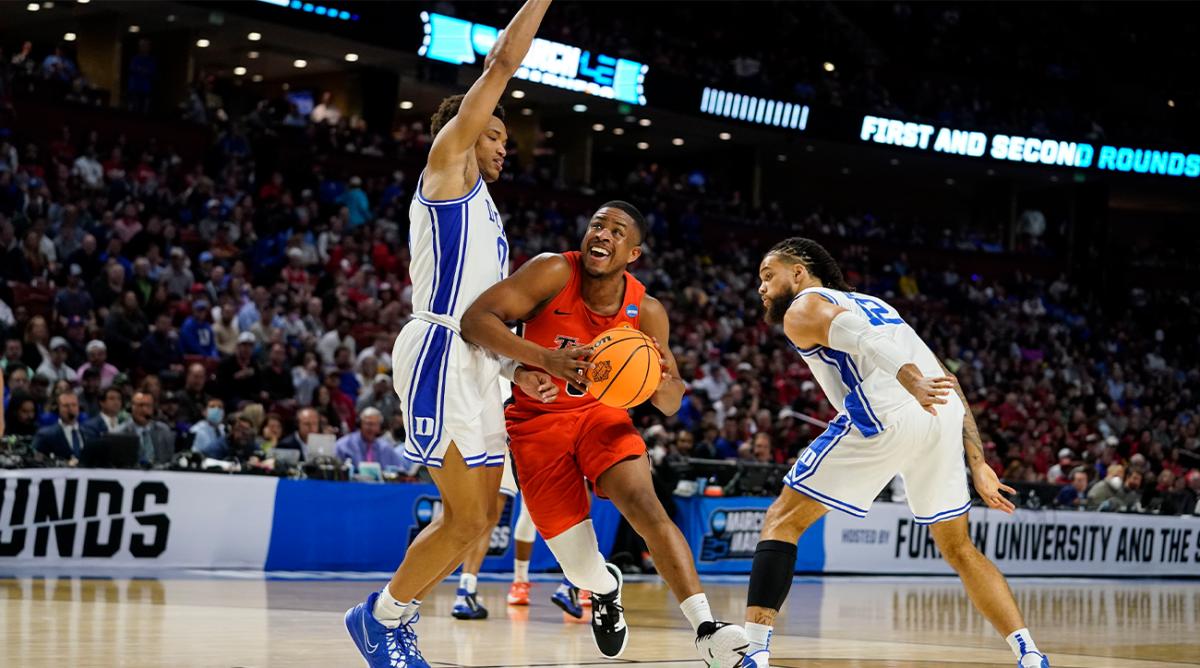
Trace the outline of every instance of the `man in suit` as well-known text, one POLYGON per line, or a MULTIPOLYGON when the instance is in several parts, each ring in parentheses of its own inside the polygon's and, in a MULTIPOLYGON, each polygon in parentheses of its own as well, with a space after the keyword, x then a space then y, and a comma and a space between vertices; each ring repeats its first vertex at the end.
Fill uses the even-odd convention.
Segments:
POLYGON ((33 445, 38 452, 71 462, 77 461, 82 453, 83 445, 83 437, 78 419, 79 415, 79 400, 73 393, 63 393, 58 399, 58 411, 59 419, 57 423, 43 428, 35 434, 33 445))
POLYGON ((102 392, 99 404, 99 414, 83 423, 82 427, 84 438, 88 440, 94 440, 116 430, 129 419, 121 415, 123 404, 123 396, 121 391, 113 386, 102 392))
POLYGON ((175 432, 163 422, 154 419, 156 408, 154 396, 147 392, 136 392, 131 403, 131 421, 117 428, 113 433, 137 436, 140 446, 139 460, 144 465, 160 465, 169 463, 175 452, 175 432))
POLYGON ((299 451, 301 461, 306 458, 307 443, 310 435, 319 432, 319 416, 314 408, 303 408, 296 414, 297 430, 283 439, 277 444, 276 449, 294 449, 299 451))

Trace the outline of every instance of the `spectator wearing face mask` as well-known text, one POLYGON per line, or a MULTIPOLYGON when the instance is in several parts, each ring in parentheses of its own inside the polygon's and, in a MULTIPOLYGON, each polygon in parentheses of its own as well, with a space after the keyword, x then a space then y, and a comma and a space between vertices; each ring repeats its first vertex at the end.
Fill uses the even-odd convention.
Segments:
POLYGON ((224 458, 227 451, 226 436, 224 421, 224 402, 218 398, 210 398, 206 404, 206 409, 203 420, 193 425, 189 430, 193 435, 193 441, 192 450, 208 457, 219 459, 224 458))
POLYGON ((1087 495, 1087 509, 1095 511, 1123 511, 1127 509, 1129 500, 1125 486, 1125 475, 1124 466, 1120 464, 1113 464, 1108 467, 1107 477, 1092 486, 1087 495))

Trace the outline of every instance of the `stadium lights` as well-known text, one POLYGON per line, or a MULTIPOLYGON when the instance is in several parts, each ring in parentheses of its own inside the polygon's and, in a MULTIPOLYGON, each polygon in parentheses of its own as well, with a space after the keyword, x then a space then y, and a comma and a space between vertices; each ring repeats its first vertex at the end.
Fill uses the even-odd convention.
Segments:
POLYGON ((823 63, 823 68, 825 72, 831 72, 835 71, 835 65, 831 62, 827 61, 823 63))
POLYGON ((805 131, 810 109, 807 105, 763 98, 706 87, 701 94, 700 112, 758 124, 805 131))
POLYGON ((1172 99, 1168 99, 1167 104, 1168 107, 1173 108, 1176 106, 1174 100, 1172 99))
POLYGON ((76 0, 76 3, 79 4, 87 4, 91 1, 89 0, 76 0))
POLYGON ((246 56, 250 59, 257 59, 260 57, 260 53, 257 51, 249 51, 246 56))
POLYGON ((197 40, 195 44, 198 48, 206 48, 210 46, 210 40, 201 38, 197 40))
POLYGON ((307 60, 302 59, 297 59, 293 61, 293 66, 298 69, 302 69, 308 66, 307 60))
POLYGON ((512 91, 511 96, 515 99, 523 99, 527 94, 522 90, 517 89, 512 91))
POLYGON ((684 145, 685 141, 681 138, 677 137, 673 138, 671 143, 675 146, 680 146, 684 145))
POLYGON ((247 72, 245 67, 238 66, 234 68, 233 73, 237 76, 244 76, 247 72))
POLYGON ((579 103, 572 106, 573 111, 580 113, 586 112, 588 107, 584 104, 579 103))
POLYGON ((638 124, 642 127, 647 127, 651 126, 652 122, 649 118, 643 118, 638 121, 638 124))
POLYGON ((128 28, 128 32, 134 34, 139 33, 140 31, 140 26, 138 25, 130 25, 128 28))
POLYGON ((72 32, 66 32, 63 37, 63 41, 72 42, 76 41, 77 37, 76 33, 72 32))
POLYGON ((526 107, 521 109, 521 114, 524 116, 529 116, 533 115, 534 112, 532 108, 526 107))
POLYGON ((783 154, 778 154, 776 159, 780 162, 786 162, 787 160, 787 155, 783 154))
POLYGON ((732 135, 728 132, 722 132, 717 136, 723 141, 727 141, 731 139, 732 135))
POLYGON ((249 32, 246 38, 250 41, 259 41, 262 39, 262 35, 258 32, 249 32))
POLYGON ((345 61, 353 63, 359 61, 359 55, 356 53, 347 53, 344 57, 345 61))
POLYGON ((411 110, 414 106, 414 102, 406 100, 399 103, 399 108, 403 110, 411 110))
POLYGON ((263 81, 263 75, 259 74, 255 74, 251 78, 253 82, 257 83, 263 81))
POLYGON ((40 11, 41 7, 39 3, 30 3, 26 6, 27 11, 34 12, 40 11))
POLYGON ((172 14, 169 14, 166 18, 166 19, 168 23, 172 23, 176 21, 177 19, 176 15, 172 14))
POLYGON ((593 131, 600 132, 604 131, 605 127, 602 123, 597 123, 592 126, 593 131))
POLYGON ((638 142, 636 147, 640 150, 646 150, 650 147, 648 143, 643 141, 644 142, 638 142))
POLYGON ((622 128, 618 127, 612 129, 612 131, 614 135, 618 136, 622 136, 625 132, 626 131, 622 128))
POLYGON ((555 133, 551 130, 547 130, 544 134, 545 138, 550 139, 554 137, 555 133))

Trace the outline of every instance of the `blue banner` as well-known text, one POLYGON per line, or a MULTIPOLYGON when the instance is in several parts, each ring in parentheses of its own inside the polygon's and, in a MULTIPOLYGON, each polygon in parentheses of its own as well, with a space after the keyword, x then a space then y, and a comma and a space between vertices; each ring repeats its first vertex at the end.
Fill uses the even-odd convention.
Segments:
MULTIPOLYGON (((760 497, 692 497, 676 499, 678 514, 677 520, 696 559, 698 572, 702 574, 749 574, 767 509, 775 499, 760 497)), ((796 572, 821 572, 825 566, 825 555, 823 535, 825 518, 821 518, 800 537, 796 572)))
MULTIPOLYGON (((441 501, 436 487, 428 484, 393 484, 377 485, 314 481, 281 480, 276 491, 273 524, 265 569, 275 570, 390 571, 397 567, 415 536, 441 513, 441 501)), ((517 516, 516 500, 509 500, 493 533, 491 547, 482 567, 485 572, 508 572, 513 570, 513 549, 512 532, 517 516)), ((601 550, 606 555, 611 552, 620 518, 610 500, 594 499, 592 517, 601 550)), ((539 535, 536 540, 530 568, 535 572, 554 570, 558 565, 539 535)))

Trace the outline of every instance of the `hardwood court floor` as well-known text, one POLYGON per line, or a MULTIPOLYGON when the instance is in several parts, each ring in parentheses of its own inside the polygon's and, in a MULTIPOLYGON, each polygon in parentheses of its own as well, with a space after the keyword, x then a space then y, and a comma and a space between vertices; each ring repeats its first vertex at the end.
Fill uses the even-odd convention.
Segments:
MULTIPOLYGON (((337 668, 363 665, 342 625, 342 613, 382 580, 265 579, 259 575, 182 573, 155 579, 42 577, 0 578, 0 666, 16 668, 91 667, 337 668)), ((970 606, 955 579, 799 579, 793 587, 773 643, 773 666, 780 668, 968 668, 1015 665, 1010 651, 970 606)), ((482 600, 492 613, 487 621, 462 622, 449 618, 454 586, 444 584, 425 605, 419 628, 424 653, 433 666, 493 667, 630 665, 634 668, 676 668, 700 665, 692 648, 692 635, 664 584, 649 582, 628 582, 624 598, 632 636, 622 661, 612 662, 598 657, 587 624, 565 623, 562 614, 547 602, 554 583, 536 583, 530 608, 510 608, 503 604, 507 583, 481 582, 482 600)), ((1200 582, 1048 580, 1015 580, 1012 585, 1040 647, 1049 652, 1055 668, 1161 668, 1200 664, 1200 582)), ((716 614, 727 620, 741 619, 745 583, 727 581, 707 584, 716 614)))

